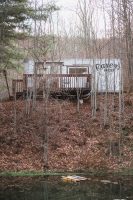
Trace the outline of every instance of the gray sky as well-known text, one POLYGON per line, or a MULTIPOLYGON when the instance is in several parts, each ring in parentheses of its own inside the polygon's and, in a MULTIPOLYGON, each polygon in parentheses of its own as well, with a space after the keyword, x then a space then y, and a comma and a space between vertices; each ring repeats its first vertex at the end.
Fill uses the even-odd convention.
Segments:
POLYGON ((58 2, 56 3, 64 7, 69 7, 69 9, 72 5, 73 6, 77 4, 77 0, 59 0, 55 1, 58 2))
MULTIPOLYGON (((58 24, 58 30, 63 33, 63 30, 70 32, 70 28, 75 29, 76 25, 79 24, 79 19, 76 13, 77 11, 78 0, 44 0, 45 2, 49 2, 53 1, 57 4, 56 5, 60 7, 60 11, 58 13, 54 13, 53 16, 53 29, 56 33, 56 24, 58 24)), ((94 10, 93 19, 93 27, 96 31, 95 32, 97 33, 98 37, 102 37, 105 31, 105 22, 103 12, 102 13, 102 0, 87 0, 87 2, 92 2, 94 10), (99 8, 99 4, 101 7, 101 8, 99 8)), ((106 4, 109 0, 105 0, 106 4)), ((81 3, 84 0, 80 0, 81 3)), ((107 17, 107 12, 106 14, 106 19, 107 17)), ((40 2, 43 0, 39 0, 40 2)))
POLYGON ((78 1, 79 0, 59 0, 55 1, 57 2, 56 4, 61 8, 60 10, 60 14, 64 19, 65 20, 69 22, 73 21, 71 20, 74 19, 72 20, 76 19, 76 15, 75 13, 78 1))
MULTIPOLYGON (((67 26, 69 26, 69 24, 75 24, 75 20, 77 24, 78 20, 78 16, 77 18, 76 14, 78 2, 78 0, 56 0, 55 3, 61 7, 60 14, 61 18, 65 21, 67 26)), ((108 18, 106 11, 104 14, 103 14, 102 8, 98 8, 103 5, 101 0, 93 0, 91 1, 95 9, 94 10, 94 20, 93 24, 96 29, 97 26, 97 32, 99 36, 103 35, 103 33, 105 30, 105 22, 104 15, 105 13, 106 17, 106 24, 107 26, 108 18)), ((110 1, 106 0, 104 1, 107 3, 110 1)), ((82 2, 82 0, 79 1, 82 2)), ((88 1, 89 3, 89 0, 88 1)))

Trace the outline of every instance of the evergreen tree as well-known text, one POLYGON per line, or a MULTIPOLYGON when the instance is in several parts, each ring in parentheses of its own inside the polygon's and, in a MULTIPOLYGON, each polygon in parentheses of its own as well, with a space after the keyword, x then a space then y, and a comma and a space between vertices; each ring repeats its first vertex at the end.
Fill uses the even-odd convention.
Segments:
POLYGON ((49 5, 39 8, 36 10, 29 6, 28 1, 29 0, 0 0, 0 70, 6 69, 9 68, 13 68, 15 65, 15 61, 21 59, 22 55, 20 51, 17 48, 15 42, 18 39, 24 39, 25 36, 26 38, 26 34, 24 34, 23 30, 27 30, 29 28, 28 25, 28 21, 29 19, 38 20, 43 19, 41 20, 46 20, 50 11, 50 13, 57 9, 55 5, 49 5))

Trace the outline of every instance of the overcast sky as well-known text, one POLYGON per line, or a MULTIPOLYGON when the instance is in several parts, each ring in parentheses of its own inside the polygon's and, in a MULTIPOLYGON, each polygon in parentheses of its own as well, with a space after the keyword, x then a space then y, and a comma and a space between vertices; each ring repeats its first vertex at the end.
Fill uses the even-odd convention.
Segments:
MULTIPOLYGON (((60 11, 60 15, 64 20, 67 24, 68 25, 69 23, 74 24, 76 20, 76 23, 78 18, 76 14, 78 4, 78 0, 55 0, 56 4, 61 8, 60 11)), ((94 27, 98 26, 97 27, 98 31, 98 35, 101 36, 105 30, 105 23, 104 14, 106 15, 106 23, 110 22, 108 20, 108 18, 107 13, 105 13, 103 14, 102 8, 99 8, 99 4, 100 6, 104 6, 103 5, 101 0, 93 0, 91 1, 95 9, 94 10, 94 18, 95 22, 93 22, 94 27)), ((109 5, 110 0, 105 0, 106 4, 109 5)), ((83 0, 80 0, 80 2, 83 2, 83 0)), ((89 0, 86 1, 89 2, 89 0)))
POLYGON ((60 8, 60 14, 63 18, 64 20, 71 23, 73 19, 74 20, 76 19, 76 15, 75 13, 77 5, 78 0, 57 0, 56 3, 60 8))
MULTIPOLYGON (((56 24, 58 24, 59 29, 61 33, 64 30, 68 32, 70 32, 71 28, 75 29, 74 28, 74 26, 76 27, 79 22, 79 19, 76 13, 77 12, 78 2, 79 0, 43 0, 44 1, 47 3, 52 1, 56 3, 56 5, 60 7, 60 9, 57 14, 56 11, 53 15, 53 19, 54 23, 53 24, 54 28, 53 28, 55 33, 56 31, 56 24)), ((87 0, 87 2, 91 1, 93 5, 94 9, 93 26, 94 30, 95 28, 97 29, 97 33, 99 37, 103 36, 105 28, 105 25, 102 11, 101 7, 99 10, 98 4, 102 2, 101 0, 87 0)), ((42 0, 39 0, 37 1, 42 2, 42 0)), ((106 2, 110 1, 108 0, 104 1, 106 2)), ((83 0, 80 0, 81 3, 83 0)))
POLYGON ((59 0, 55 1, 58 2, 56 3, 64 7, 69 7, 69 8, 74 5, 76 5, 77 1, 78 0, 59 0))

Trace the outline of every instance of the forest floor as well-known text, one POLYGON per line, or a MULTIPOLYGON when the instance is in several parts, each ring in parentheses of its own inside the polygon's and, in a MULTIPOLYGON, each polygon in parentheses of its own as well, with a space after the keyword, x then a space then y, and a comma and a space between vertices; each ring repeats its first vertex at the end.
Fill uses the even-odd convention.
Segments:
MULTIPOLYGON (((108 111, 107 116, 104 116, 104 112, 105 104, 104 96, 100 95, 97 98, 97 112, 95 117, 92 117, 92 112, 90 100, 85 100, 83 104, 81 104, 79 114, 77 111, 76 101, 49 99, 47 106, 46 110, 44 101, 37 101, 35 109, 30 109, 32 110, 28 116, 25 112, 26 110, 26 102, 22 100, 17 100, 16 104, 12 101, 0 102, 0 152, 1 158, 0 171, 40 171, 47 167, 49 171, 54 171, 97 170, 117 170, 125 168, 133 168, 133 94, 129 96, 125 93, 125 104, 124 111, 121 116, 121 121, 119 114, 119 99, 116 94, 114 101, 113 95, 109 95, 107 102, 108 111), (48 147, 44 149, 44 143, 48 138, 48 147), (108 120, 104 126, 104 117, 108 120), (15 109, 16 111, 16 123, 15 120, 15 109), (48 165, 46 161, 48 155, 48 165), (121 130, 119 127, 121 124, 121 130)), ((31 106, 28 103, 28 109, 31 106)))

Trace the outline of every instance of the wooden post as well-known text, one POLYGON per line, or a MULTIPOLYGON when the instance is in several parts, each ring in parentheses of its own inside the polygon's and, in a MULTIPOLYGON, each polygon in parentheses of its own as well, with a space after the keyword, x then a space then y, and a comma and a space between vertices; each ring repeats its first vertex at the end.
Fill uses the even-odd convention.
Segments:
POLYGON ((9 97, 10 100, 11 97, 9 87, 9 86, 7 78, 7 71, 5 70, 3 70, 3 74, 5 78, 7 89, 9 97))

